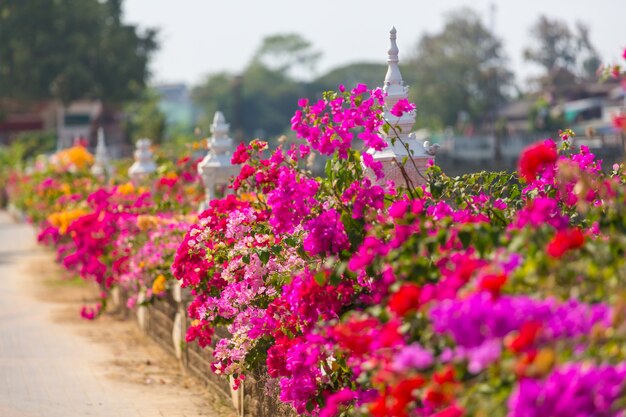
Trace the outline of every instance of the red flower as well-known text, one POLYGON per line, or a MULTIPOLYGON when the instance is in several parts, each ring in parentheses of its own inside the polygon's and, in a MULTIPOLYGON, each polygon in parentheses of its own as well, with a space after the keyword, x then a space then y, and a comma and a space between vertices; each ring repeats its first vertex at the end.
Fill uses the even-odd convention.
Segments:
POLYGON ((368 352, 374 339, 374 330, 380 323, 375 319, 371 318, 362 320, 352 319, 344 323, 337 324, 333 330, 334 335, 340 347, 357 356, 362 356, 368 352))
POLYGON ((621 114, 614 116, 612 121, 614 127, 620 130, 625 130, 626 132, 626 114, 621 114))
POLYGON ((383 394, 375 401, 370 406, 370 411, 373 416, 378 417, 408 417, 407 405, 413 401, 414 397, 414 391, 423 387, 425 381, 421 376, 417 376, 403 380, 395 386, 391 388, 383 394))
POLYGON ((501 289, 507 281, 507 276, 502 273, 497 275, 485 275, 481 280, 479 284, 479 289, 490 292, 494 297, 499 296, 501 289))
POLYGON ((585 237, 579 228, 574 228, 570 229, 559 231, 549 243, 547 247, 547 253, 554 258, 560 258, 569 250, 579 248, 583 246, 585 239, 585 237))
POLYGON ((534 180, 541 169, 546 166, 554 164, 557 160, 557 154, 555 144, 550 141, 545 141, 526 148, 521 154, 519 162, 519 170, 520 174, 525 180, 529 182, 534 180))
POLYGON ((176 163, 177 166, 182 166, 189 162, 190 160, 190 156, 187 156, 180 158, 176 163))
POLYGON ((542 326, 540 323, 534 322, 525 322, 519 330, 519 334, 508 342, 507 345, 510 350, 516 353, 519 353, 527 349, 532 346, 536 339, 542 326))
POLYGON ((418 376, 403 380, 392 390, 392 394, 395 398, 397 403, 403 404, 405 406, 412 400, 414 391, 420 388, 424 385, 425 381, 422 377, 418 376))
POLYGON ((448 383, 455 383, 455 374, 453 366, 447 366, 442 370, 438 372, 433 375, 433 379, 437 384, 442 385, 448 383))
POLYGON ((251 147, 249 147, 242 143, 240 143, 233 154, 231 161, 232 164, 242 164, 246 162, 250 157, 250 153, 251 147))
POLYGON ((389 309, 398 316, 403 317, 409 313, 417 310, 419 306, 419 301, 421 293, 421 288, 417 284, 411 283, 403 283, 399 290, 390 297, 389 304, 389 309))

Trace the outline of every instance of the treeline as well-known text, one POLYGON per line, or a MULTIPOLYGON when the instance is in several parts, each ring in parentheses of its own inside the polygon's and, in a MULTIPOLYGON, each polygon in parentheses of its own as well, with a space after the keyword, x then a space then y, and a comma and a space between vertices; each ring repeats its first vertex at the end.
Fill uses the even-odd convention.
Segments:
MULTIPOLYGON (((165 130, 165 118, 158 105, 159 97, 145 87, 149 78, 148 63, 158 46, 157 31, 153 29, 141 30, 122 21, 122 0, 5 0, 0 5, 0 98, 16 98, 24 100, 58 99, 65 102, 84 98, 101 100, 113 108, 125 108, 127 113, 126 128, 129 136, 148 135, 158 141, 173 130, 165 130)), ((446 15, 442 29, 437 32, 423 34, 411 49, 401 51, 401 66, 405 82, 411 86, 410 98, 418 104, 418 127, 444 128, 470 124, 477 129, 494 124, 498 109, 508 102, 532 91, 548 91, 556 101, 572 86, 595 78, 600 59, 589 39, 589 31, 581 22, 573 25, 561 20, 541 16, 529 30, 529 44, 524 53, 525 59, 539 65, 543 71, 531 86, 521 87, 512 70, 501 39, 491 31, 481 15, 470 9, 459 9, 446 15)), ((341 84, 351 87, 359 82, 372 86, 380 85, 386 70, 384 60, 376 63, 356 63, 337 68, 317 78, 301 77, 312 74, 321 55, 308 40, 294 33, 272 35, 263 39, 246 66, 239 72, 209 74, 203 82, 192 89, 192 99, 200 114, 198 124, 201 132, 206 134, 215 110, 222 110, 232 126, 233 134, 239 139, 257 137, 272 138, 288 131, 290 118, 300 97, 315 98, 341 84)), ((187 131, 178 133, 190 134, 195 126, 188 126, 187 131)))
MULTIPOLYGON (((481 15, 470 9, 459 9, 446 15, 441 31, 422 35, 411 50, 402 50, 401 69, 406 83, 410 85, 411 99, 418 104, 419 126, 437 129, 472 124, 477 130, 493 124, 497 116, 497 110, 508 102, 531 92, 548 91, 554 100, 559 100, 574 85, 597 79, 596 72, 601 61, 596 49, 590 41, 588 28, 580 22, 573 25, 561 20, 541 16, 529 30, 529 42, 524 52, 525 59, 538 65, 542 70, 541 75, 522 88, 511 68, 502 40, 491 31, 481 15)), ((202 111, 201 126, 207 128, 213 113, 218 109, 223 110, 240 137, 272 137, 286 132, 298 98, 304 96, 312 98, 320 96, 323 91, 336 88, 340 83, 350 87, 359 82, 372 86, 381 85, 386 69, 386 63, 356 63, 338 68, 308 82, 298 81, 294 74, 302 74, 314 67, 321 54, 315 50, 310 42, 296 34, 283 34, 265 38, 247 66, 239 73, 210 74, 203 83, 193 89, 193 101, 202 111)))

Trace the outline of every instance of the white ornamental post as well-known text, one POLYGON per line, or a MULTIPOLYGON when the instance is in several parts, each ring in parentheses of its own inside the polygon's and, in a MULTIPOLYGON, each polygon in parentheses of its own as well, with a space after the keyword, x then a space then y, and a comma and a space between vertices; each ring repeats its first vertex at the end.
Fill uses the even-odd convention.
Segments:
POLYGON ((143 139, 139 139, 136 144, 136 149, 134 153, 135 161, 128 171, 129 176, 132 182, 136 185, 140 184, 143 180, 146 177, 150 174, 155 172, 157 167, 153 159, 153 154, 150 149, 151 143, 150 139, 145 138, 143 139))
POLYGON ((92 174, 98 176, 109 176, 111 168, 109 161, 108 152, 106 146, 104 132, 102 126, 98 130, 97 144, 96 148, 95 153, 94 163, 91 169, 92 174))
POLYGON ((416 116, 415 111, 406 112, 400 117, 391 114, 392 107, 400 100, 408 98, 408 87, 404 85, 398 64, 399 60, 398 55, 399 51, 396 41, 396 30, 394 26, 390 31, 390 48, 388 52, 388 69, 385 77, 383 90, 386 94, 384 101, 384 118, 392 126, 388 133, 380 132, 389 146, 381 151, 372 151, 373 159, 382 163, 386 180, 393 180, 397 187, 406 183, 401 167, 405 158, 404 171, 415 186, 424 183, 424 173, 427 167, 428 160, 433 159, 438 145, 431 146, 428 141, 420 143, 409 135, 415 121, 416 116))
POLYGON ((238 173, 238 167, 233 165, 231 161, 233 150, 233 141, 229 136, 229 124, 227 124, 222 112, 217 111, 214 116, 213 122, 211 126, 212 137, 209 140, 207 145, 209 152, 198 165, 198 171, 202 178, 205 189, 205 201, 201 210, 205 209, 214 198, 221 197, 220 192, 225 194, 229 191, 228 186, 230 178, 238 173))

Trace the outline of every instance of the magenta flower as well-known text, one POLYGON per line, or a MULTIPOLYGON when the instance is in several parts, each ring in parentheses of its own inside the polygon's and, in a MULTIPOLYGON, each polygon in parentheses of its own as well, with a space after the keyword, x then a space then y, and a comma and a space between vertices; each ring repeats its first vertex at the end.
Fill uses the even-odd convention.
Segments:
POLYGON ((405 99, 401 99, 397 102, 396 102, 390 111, 391 114, 397 117, 401 117, 405 113, 414 111, 416 108, 415 104, 409 102, 408 99, 404 98, 405 99))
POLYGON ((349 241, 343 224, 340 218, 340 213, 333 208, 324 212, 317 217, 307 221, 303 227, 308 233, 303 243, 304 248, 310 255, 315 256, 321 254, 323 255, 340 253, 343 250, 349 249, 349 241))

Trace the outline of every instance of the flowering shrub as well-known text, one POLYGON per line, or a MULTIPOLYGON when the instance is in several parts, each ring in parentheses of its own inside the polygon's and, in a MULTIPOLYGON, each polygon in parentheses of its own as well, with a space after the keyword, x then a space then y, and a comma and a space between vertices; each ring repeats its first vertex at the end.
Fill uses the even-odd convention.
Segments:
MULTIPOLYGON (((622 415, 626 374, 621 341, 624 336, 624 249, 623 227, 624 177, 618 165, 610 176, 602 173, 601 164, 586 148, 570 150, 570 132, 562 132, 560 145, 549 139, 525 150, 520 157, 519 174, 483 173, 448 179, 436 165, 427 171, 427 183, 416 189, 383 181, 382 170, 368 152, 387 146, 379 132, 385 128, 380 91, 360 86, 350 92, 329 93, 315 104, 302 99, 291 126, 306 143, 266 154, 266 145, 258 141, 239 147, 232 161, 242 166, 233 186, 239 195, 256 196, 245 200, 233 196, 213 202, 188 232, 173 264, 174 275, 196 296, 188 311, 195 321, 186 338, 215 348, 214 372, 234 377, 236 387, 251 370, 266 369, 267 375, 278 380, 281 399, 305 415, 450 416, 495 414, 512 416, 557 415, 622 415), (325 178, 313 178, 302 162, 314 150, 329 157, 325 178), (225 326, 229 334, 215 333, 218 326, 225 326), (576 379, 575 389, 567 383, 576 379)), ((397 113, 414 109, 403 102, 392 109, 397 113)))
POLYGON ((40 227, 39 241, 55 246, 59 260, 65 268, 76 273, 84 279, 99 284, 102 300, 94 306, 85 306, 80 313, 84 318, 93 319, 104 311, 112 289, 119 284, 129 295, 129 307, 133 307, 141 295, 145 302, 150 302, 163 295, 173 280, 170 268, 175 253, 191 221, 179 214, 194 212, 203 196, 202 189, 197 172, 197 162, 188 157, 180 159, 174 165, 167 162, 159 167, 159 172, 144 185, 135 185, 123 178, 115 179, 108 183, 90 174, 88 170, 92 158, 83 147, 78 146, 58 153, 51 158, 52 164, 38 166, 32 173, 14 175, 10 190, 13 202, 26 212, 32 222, 40 227))
MULTIPOLYGON (((237 388, 248 374, 262 372, 277 382, 280 399, 304 416, 447 417, 501 415, 512 417, 543 416, 623 416, 626 405, 626 360, 622 341, 626 336, 626 230, 624 210, 626 175, 621 164, 604 174, 601 163, 585 146, 572 150, 569 131, 525 149, 520 156, 519 173, 478 173, 450 179, 431 163, 422 186, 386 182, 381 164, 371 155, 389 145, 381 133, 398 129, 384 119, 382 92, 360 85, 350 91, 329 92, 317 103, 302 99, 291 125, 302 142, 270 153, 266 143, 258 140, 238 147, 231 160, 242 167, 232 184, 233 194, 214 201, 196 218, 182 217, 198 196, 189 190, 194 178, 165 170, 149 192, 128 184, 93 187, 86 198, 77 198, 68 211, 45 210, 43 238, 55 241, 64 265, 101 284, 105 293, 116 284, 155 301, 171 284, 170 273, 190 292, 188 342, 213 347, 213 372, 231 377, 237 388), (307 161, 315 152, 328 158, 323 179, 307 171, 307 161)), ((399 101, 388 111, 396 117, 416 109, 410 102, 399 101)), ((84 317, 95 318, 103 306, 83 309, 84 317)))

